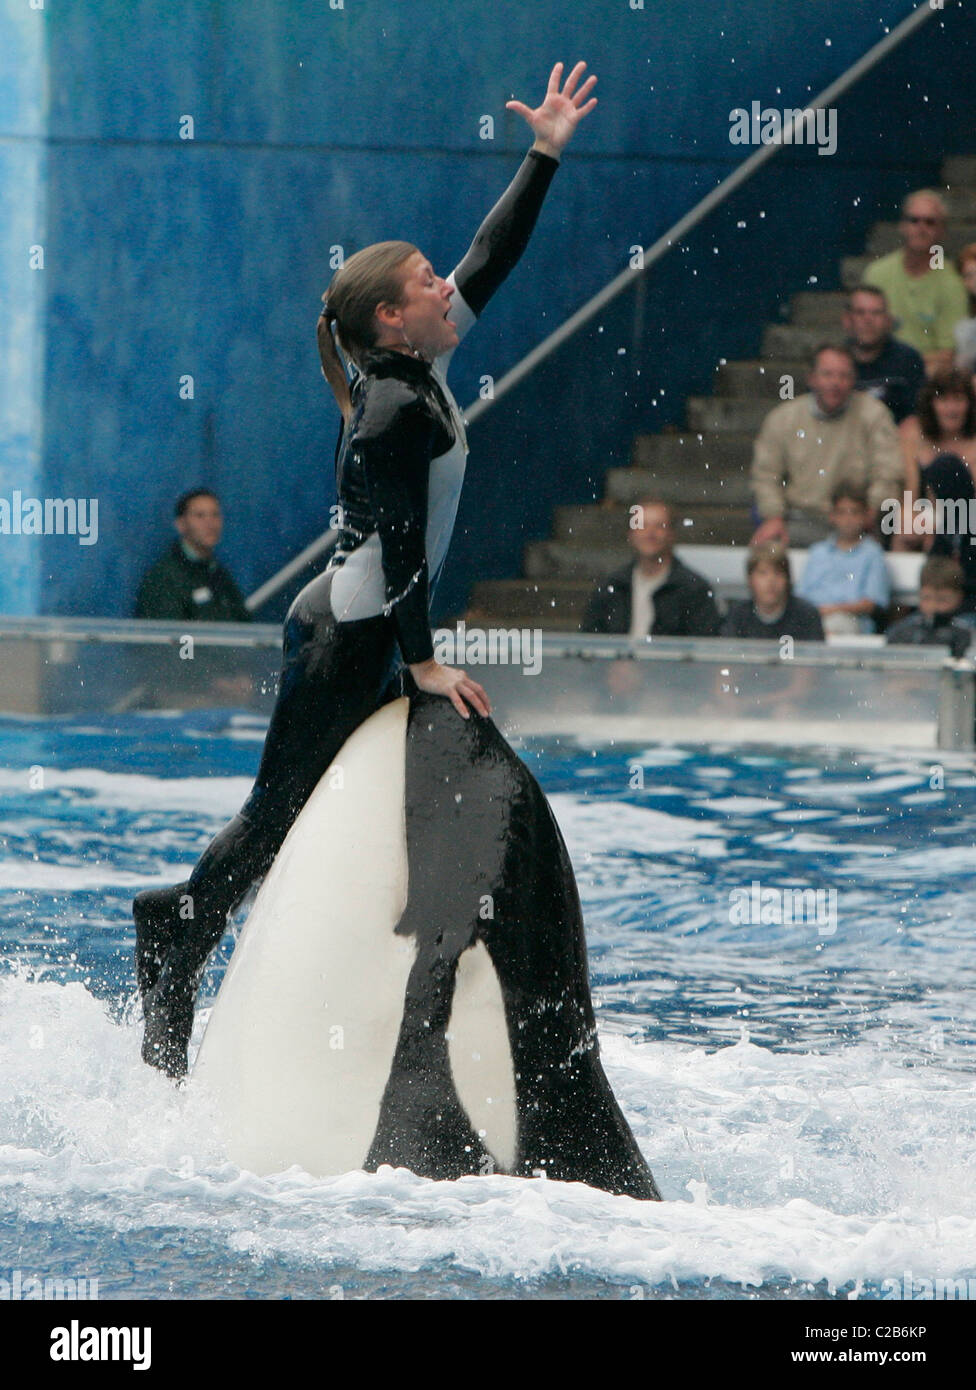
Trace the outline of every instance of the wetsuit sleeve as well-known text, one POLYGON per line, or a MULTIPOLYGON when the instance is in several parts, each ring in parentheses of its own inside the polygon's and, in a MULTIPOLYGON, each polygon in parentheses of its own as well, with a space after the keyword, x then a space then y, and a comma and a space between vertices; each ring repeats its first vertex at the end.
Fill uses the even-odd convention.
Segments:
POLYGON ((521 257, 533 230, 548 188, 560 161, 539 151, 529 150, 513 180, 484 220, 464 258, 455 269, 452 277, 455 285, 474 315, 478 316, 521 257))
POLYGON ((371 383, 370 396, 352 447, 361 453, 364 478, 380 542, 387 611, 391 615, 404 661, 409 665, 427 660, 433 656, 429 614, 429 581, 426 542, 430 453, 434 422, 425 404, 403 383, 390 378, 371 383))

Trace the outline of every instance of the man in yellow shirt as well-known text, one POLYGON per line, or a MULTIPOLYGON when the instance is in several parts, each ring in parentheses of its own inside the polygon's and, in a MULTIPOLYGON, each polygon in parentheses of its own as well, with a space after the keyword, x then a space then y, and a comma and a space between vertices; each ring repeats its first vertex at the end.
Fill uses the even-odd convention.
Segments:
POLYGON ((896 323, 896 336, 923 354, 928 376, 951 367, 954 347, 954 329, 957 322, 968 315, 968 295, 962 280, 951 263, 945 263, 946 204, 934 190, 919 190, 905 197, 899 228, 904 247, 872 262, 864 273, 863 284, 876 286, 886 293, 889 310, 896 323))

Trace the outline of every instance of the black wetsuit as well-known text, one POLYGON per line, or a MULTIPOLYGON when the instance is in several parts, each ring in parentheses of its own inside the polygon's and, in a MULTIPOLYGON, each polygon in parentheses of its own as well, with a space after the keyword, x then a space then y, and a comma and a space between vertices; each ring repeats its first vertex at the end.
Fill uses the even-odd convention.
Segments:
MULTIPOLYGON (((454 523, 467 449, 460 413, 444 378, 453 348, 431 364, 390 348, 370 350, 351 388, 353 412, 337 446, 337 487, 341 518, 339 543, 327 569, 300 592, 285 618, 280 685, 254 787, 240 812, 206 849, 187 883, 170 890, 140 894, 135 903, 139 984, 146 998, 145 1060, 178 1076, 185 1070, 194 995, 207 958, 224 931, 227 914, 270 866, 291 824, 349 735, 393 694, 399 658, 409 665, 432 657, 428 598, 444 561, 454 523)), ((447 280, 455 286, 449 313, 461 340, 522 255, 559 160, 530 149, 510 186, 484 221, 466 255, 447 280)))

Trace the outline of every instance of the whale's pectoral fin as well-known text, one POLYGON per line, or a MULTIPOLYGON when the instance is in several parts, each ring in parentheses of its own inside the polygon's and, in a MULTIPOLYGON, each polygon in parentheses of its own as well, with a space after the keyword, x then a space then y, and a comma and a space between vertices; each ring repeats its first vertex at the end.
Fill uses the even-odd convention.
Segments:
POLYGON ((485 1171, 486 1158, 506 1171, 580 1181, 645 1198, 658 1198, 658 1190, 602 1071, 590 996, 582 915, 571 864, 555 819, 535 779, 489 720, 475 714, 463 721, 446 699, 421 694, 411 700, 407 739, 405 794, 409 900, 396 930, 417 941, 417 956, 408 987, 403 1027, 370 1160, 403 1146, 425 1149, 425 1142, 408 1136, 435 1115, 450 1117, 438 1139, 469 1172, 485 1171), (471 1038, 489 1039, 487 1056, 471 1038), (455 989, 460 967, 464 988, 455 989))

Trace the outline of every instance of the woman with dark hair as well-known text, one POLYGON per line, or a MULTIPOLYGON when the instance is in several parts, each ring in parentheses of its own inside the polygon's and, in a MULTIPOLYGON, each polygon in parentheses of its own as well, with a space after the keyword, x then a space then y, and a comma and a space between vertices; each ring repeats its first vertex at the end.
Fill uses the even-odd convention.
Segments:
POLYGON ((955 351, 954 364, 957 369, 968 374, 976 373, 976 243, 968 243, 960 252, 956 261, 956 267, 968 293, 970 316, 959 321, 954 327, 955 351))
POLYGON ((592 75, 576 90, 586 65, 580 61, 560 88, 563 64, 554 65, 543 102, 535 111, 515 100, 505 104, 526 119, 536 138, 511 184, 484 221, 463 260, 445 280, 436 275, 427 258, 410 242, 382 242, 357 252, 337 270, 326 292, 317 332, 322 369, 343 415, 336 456, 340 540, 325 572, 301 590, 285 620, 280 685, 254 787, 240 812, 207 848, 187 882, 170 889, 141 892, 134 901, 137 973, 146 1019, 142 1058, 175 1078, 185 1074, 196 992, 207 958, 225 930, 227 915, 268 867, 313 789, 351 733, 397 692, 398 649, 416 689, 449 698, 460 715, 491 712, 485 691, 463 671, 440 665, 433 657, 428 602, 447 553, 463 480, 467 446, 460 412, 445 379, 452 353, 519 259, 530 237, 560 156, 580 120, 595 106, 592 75), (339 352, 341 348, 356 370, 350 387, 339 352))
POLYGON ((912 503, 920 495, 920 471, 942 453, 951 453, 960 457, 976 478, 976 399, 972 379, 967 373, 951 370, 934 377, 923 385, 918 394, 915 414, 904 421, 899 428, 904 459, 906 496, 903 511, 902 534, 893 538, 893 550, 920 549, 921 542, 913 527, 912 503))
POLYGON ((931 507, 932 527, 932 540, 928 550, 929 556, 947 556, 959 562, 963 573, 964 593, 962 611, 972 613, 976 608, 976 489, 971 471, 962 459, 950 452, 939 455, 921 471, 921 486, 931 507))

